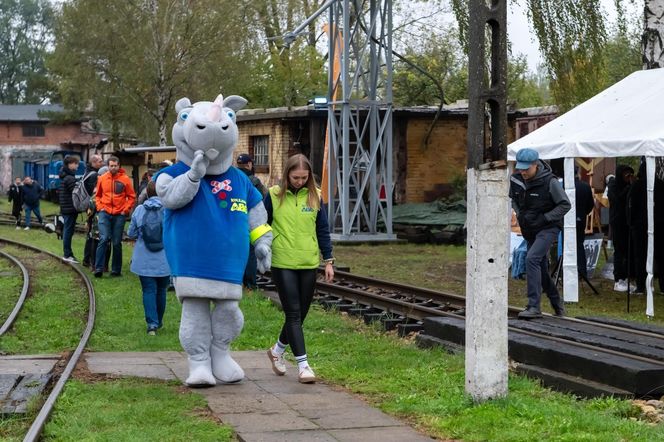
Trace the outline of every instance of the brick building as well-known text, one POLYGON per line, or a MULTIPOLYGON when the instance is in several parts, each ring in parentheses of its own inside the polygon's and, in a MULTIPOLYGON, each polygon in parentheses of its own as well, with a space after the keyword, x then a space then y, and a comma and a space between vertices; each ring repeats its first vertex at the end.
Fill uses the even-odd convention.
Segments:
MULTIPOLYGON (((423 143, 438 107, 417 107, 395 108, 393 114, 394 203, 412 203, 430 201, 451 194, 456 183, 465 182, 467 114, 467 103, 461 102, 455 105, 445 106, 433 129, 426 147, 423 143)), ((314 172, 318 177, 322 176, 327 110, 306 106, 297 108, 253 109, 239 111, 237 117, 240 139, 236 153, 249 153, 254 157, 257 176, 268 185, 277 184, 283 171, 283 165, 287 157, 296 153, 303 153, 312 161, 314 172)), ((514 139, 515 113, 509 113, 509 142, 514 139)))
POLYGON ((38 163, 48 162, 55 151, 70 151, 80 153, 82 157, 87 158, 87 150, 101 140, 101 135, 85 130, 82 120, 62 122, 52 122, 52 113, 64 112, 61 105, 0 105, 0 191, 6 191, 16 175, 23 177, 25 162, 38 163))

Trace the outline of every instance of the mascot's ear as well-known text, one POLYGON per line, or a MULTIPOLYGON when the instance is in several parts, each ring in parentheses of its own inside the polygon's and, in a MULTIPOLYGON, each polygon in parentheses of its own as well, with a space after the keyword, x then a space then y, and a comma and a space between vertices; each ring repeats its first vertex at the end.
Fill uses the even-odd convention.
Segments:
POLYGON ((225 98, 223 102, 223 106, 231 109, 236 112, 243 108, 248 102, 245 98, 236 95, 232 95, 225 98))
POLYGON ((189 99, 186 97, 180 99, 176 102, 175 109, 178 114, 181 110, 182 110, 188 107, 191 107, 191 103, 189 99))

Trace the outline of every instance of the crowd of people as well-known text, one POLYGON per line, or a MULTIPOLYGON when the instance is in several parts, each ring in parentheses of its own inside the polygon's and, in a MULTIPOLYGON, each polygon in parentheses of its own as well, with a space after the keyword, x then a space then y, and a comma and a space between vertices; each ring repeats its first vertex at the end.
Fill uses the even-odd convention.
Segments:
MULTIPOLYGON (((91 155, 82 178, 76 178, 80 160, 77 156, 65 156, 60 174, 61 183, 58 194, 62 224, 63 260, 72 263, 79 263, 72 249, 72 239, 79 212, 74 203, 75 186, 79 180, 90 198, 85 215, 86 233, 82 264, 91 270, 96 278, 100 278, 109 270, 112 277, 122 276, 122 242, 126 220, 130 220, 126 236, 135 241, 129 270, 138 276, 141 284, 145 320, 148 335, 154 335, 163 324, 168 289, 171 284, 171 273, 162 240, 162 228, 164 208, 156 192, 153 176, 157 170, 150 169, 142 177, 138 192, 134 191, 132 181, 120 166, 118 157, 110 156, 105 163, 100 155, 91 155)), ((272 248, 272 273, 284 311, 284 323, 276 342, 267 352, 273 371, 280 376, 287 372, 283 354, 290 345, 298 367, 300 383, 315 383, 316 377, 308 362, 303 331, 303 324, 313 299, 319 256, 325 261, 325 279, 330 282, 334 276, 332 248, 327 221, 310 163, 304 155, 296 155, 288 159, 280 184, 268 189, 255 174, 253 159, 249 154, 240 154, 236 160, 236 167, 245 173, 262 197, 268 216, 268 221, 277 236, 272 248), (298 210, 306 206, 306 211, 298 210)), ((27 176, 23 181, 18 177, 10 187, 8 194, 17 228, 21 228, 21 213, 24 209, 26 214, 25 229, 29 228, 31 211, 42 222, 39 206, 42 187, 27 176)), ((257 289, 257 266, 255 254, 251 245, 250 252, 244 273, 243 284, 246 289, 257 289)))
MULTIPOLYGON (((517 153, 515 171, 510 180, 510 196, 515 214, 526 245, 524 264, 519 263, 519 269, 525 268, 528 303, 526 309, 519 314, 520 319, 541 318, 540 299, 543 292, 547 294, 556 315, 565 315, 565 310, 556 286, 548 271, 549 250, 556 239, 561 239, 563 218, 571 206, 563 187, 546 162, 540 160, 537 151, 525 147, 517 153)), ((631 166, 624 164, 617 165, 615 175, 611 174, 606 177, 606 205, 609 209, 609 224, 608 237, 613 246, 614 291, 644 294, 646 289, 647 232, 647 194, 645 162, 642 158, 637 175, 631 166)), ((578 276, 588 282, 584 244, 587 217, 596 205, 591 186, 579 178, 578 167, 575 172, 577 262, 578 276)), ((656 176, 654 190, 654 277, 658 280, 660 293, 664 293, 664 234, 660 231, 664 221, 664 180, 656 176)))

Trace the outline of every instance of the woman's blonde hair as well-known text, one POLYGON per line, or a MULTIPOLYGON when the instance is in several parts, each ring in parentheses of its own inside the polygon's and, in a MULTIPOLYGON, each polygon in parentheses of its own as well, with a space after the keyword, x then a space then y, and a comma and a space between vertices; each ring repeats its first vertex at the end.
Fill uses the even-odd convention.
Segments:
POLYGON ((286 162, 281 180, 280 187, 278 194, 280 203, 282 203, 289 185, 289 174, 294 169, 301 169, 306 170, 310 173, 304 187, 308 188, 308 206, 317 211, 320 207, 320 198, 310 162, 304 154, 297 154, 290 157, 286 162))

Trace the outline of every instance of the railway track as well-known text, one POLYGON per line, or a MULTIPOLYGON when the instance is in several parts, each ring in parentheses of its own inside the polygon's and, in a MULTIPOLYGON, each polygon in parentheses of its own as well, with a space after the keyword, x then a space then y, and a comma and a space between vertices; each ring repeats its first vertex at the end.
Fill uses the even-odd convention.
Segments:
MULTIPOLYGON (((64 368, 53 385, 49 394, 25 436, 23 441, 34 441, 38 439, 51 413, 57 399, 71 375, 85 348, 93 329, 96 311, 96 302, 93 286, 87 275, 77 266, 62 260, 59 256, 44 250, 31 246, 6 239, 0 237, 0 246, 5 247, 10 246, 29 250, 35 254, 40 254, 63 263, 75 272, 86 289, 88 300, 88 308, 86 325, 74 350, 63 359, 64 368)), ((10 256, 4 252, 0 252, 4 256, 11 260, 22 269, 24 283, 20 298, 24 298, 30 285, 29 274, 19 259, 10 256)), ((15 307, 12 313, 16 312, 12 321, 18 314, 19 308, 15 307)), ((10 321, 5 321, 7 328, 11 326, 10 321)))
POLYGON ((22 275, 23 284, 16 303, 14 307, 0 328, 0 336, 4 335, 11 327, 16 319, 26 299, 29 287, 29 275, 27 269, 23 264, 23 263, 13 256, 0 250, 0 255, 9 261, 19 269, 22 275))
MULTIPOLYGON (((664 329, 599 318, 556 317, 545 314, 541 320, 518 320, 517 315, 521 308, 508 307, 508 326, 510 357, 521 364, 522 370, 526 374, 565 378, 564 385, 577 384, 571 391, 584 395, 611 394, 619 396, 664 394, 664 329)), ((317 301, 326 308, 333 308, 363 317, 365 322, 380 321, 385 329, 397 328, 401 335, 419 331, 418 338, 460 347, 465 341, 465 296, 364 277, 336 270, 334 283, 317 282, 317 301)))

